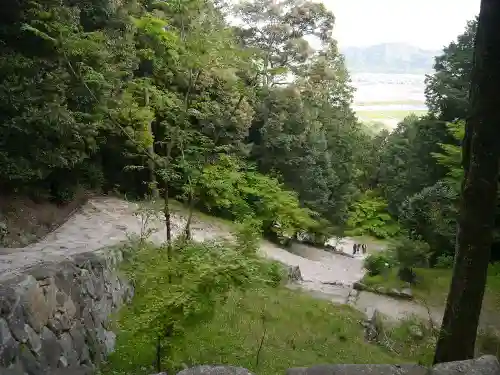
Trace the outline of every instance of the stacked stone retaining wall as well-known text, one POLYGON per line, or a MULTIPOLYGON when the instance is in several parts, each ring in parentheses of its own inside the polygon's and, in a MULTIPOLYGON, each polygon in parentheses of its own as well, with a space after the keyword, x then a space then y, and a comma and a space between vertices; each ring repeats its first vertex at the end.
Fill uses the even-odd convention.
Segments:
POLYGON ((66 375, 92 374, 101 361, 114 349, 115 337, 110 326, 112 316, 122 304, 127 303, 133 295, 133 289, 129 282, 118 272, 118 266, 122 260, 122 252, 116 249, 106 249, 95 252, 79 253, 62 261, 37 264, 23 269, 15 275, 0 275, 0 375, 66 375))

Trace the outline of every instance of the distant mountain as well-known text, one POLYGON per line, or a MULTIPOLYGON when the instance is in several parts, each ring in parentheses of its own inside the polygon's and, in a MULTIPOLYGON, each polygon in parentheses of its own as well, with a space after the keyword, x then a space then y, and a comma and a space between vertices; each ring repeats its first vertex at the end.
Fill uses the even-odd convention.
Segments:
POLYGON ((345 57, 347 68, 354 73, 427 73, 431 72, 434 61, 434 57, 443 53, 438 50, 425 50, 408 44, 400 43, 385 43, 364 47, 347 47, 341 50, 345 57))

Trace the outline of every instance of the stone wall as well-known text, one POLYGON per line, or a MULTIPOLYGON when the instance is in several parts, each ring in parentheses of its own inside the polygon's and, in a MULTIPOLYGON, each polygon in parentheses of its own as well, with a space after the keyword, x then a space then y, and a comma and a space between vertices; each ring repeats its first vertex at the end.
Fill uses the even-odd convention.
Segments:
POLYGON ((133 288, 117 270, 119 264, 122 260, 122 253, 116 249, 108 249, 95 252, 80 253, 64 261, 38 264, 24 269, 16 276, 2 277, 0 283, 0 375, 69 375, 90 374, 114 347, 115 335, 110 329, 110 318, 119 307, 130 300, 133 294, 133 288))

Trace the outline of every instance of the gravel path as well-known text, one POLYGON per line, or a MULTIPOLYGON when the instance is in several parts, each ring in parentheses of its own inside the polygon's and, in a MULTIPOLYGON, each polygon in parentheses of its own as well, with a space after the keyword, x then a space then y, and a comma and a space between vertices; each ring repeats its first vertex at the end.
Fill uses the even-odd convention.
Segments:
MULTIPOLYGON (((24 248, 16 249, 0 248, 0 280, 19 273, 27 267, 49 261, 58 261, 70 258, 74 254, 92 251, 119 243, 127 238, 127 233, 141 233, 141 219, 134 214, 138 205, 111 197, 100 197, 91 200, 59 228, 37 243, 24 248)), ((305 245, 295 244, 287 251, 267 241, 262 241, 260 251, 262 255, 291 266, 299 266, 304 281, 292 287, 306 290, 316 297, 339 303, 346 303, 348 296, 352 289, 352 284, 363 276, 362 255, 351 256, 353 240, 346 239, 337 246, 345 255, 332 253, 305 245)), ((413 302, 401 301, 370 293, 361 292, 355 306, 362 311, 369 307, 374 307, 391 317, 398 319, 410 313, 414 313, 424 318, 428 317, 427 310, 413 302)), ((230 237, 226 229, 214 224, 195 220, 192 227, 192 235, 195 240, 200 241, 222 236, 230 237)), ((152 226, 158 230, 151 236, 152 240, 158 243, 165 241, 164 223, 158 219, 152 222, 152 226)), ((174 236, 178 235, 186 222, 181 216, 173 215, 172 220, 174 236)))

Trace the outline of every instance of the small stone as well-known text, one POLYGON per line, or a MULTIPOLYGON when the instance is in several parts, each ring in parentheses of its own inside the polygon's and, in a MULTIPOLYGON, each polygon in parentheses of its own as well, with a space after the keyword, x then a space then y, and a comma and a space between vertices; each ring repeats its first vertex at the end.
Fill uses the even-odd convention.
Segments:
POLYGON ((61 314, 60 312, 56 312, 53 317, 49 319, 48 324, 49 328, 57 334, 59 334, 64 331, 68 331, 70 328, 71 323, 69 319, 65 314, 61 314))
POLYGON ((302 281, 303 280, 299 266, 291 266, 289 267, 288 268, 288 280, 292 282, 302 281))
POLYGON ((53 277, 49 277, 38 280, 37 278, 39 286, 42 287, 47 286, 54 283, 54 281, 53 277))
POLYGON ((405 298, 410 299, 414 298, 413 297, 413 294, 411 289, 409 288, 405 288, 400 291, 400 295, 405 298))
POLYGON ((354 282, 353 287, 355 290, 362 291, 367 289, 366 285, 360 282, 354 282))
POLYGON ((177 375, 253 375, 249 370, 241 367, 227 366, 203 365, 185 369, 177 373, 177 375))
POLYGON ((57 367, 61 368, 65 368, 68 367, 68 363, 67 359, 63 356, 62 355, 59 359, 57 367))

